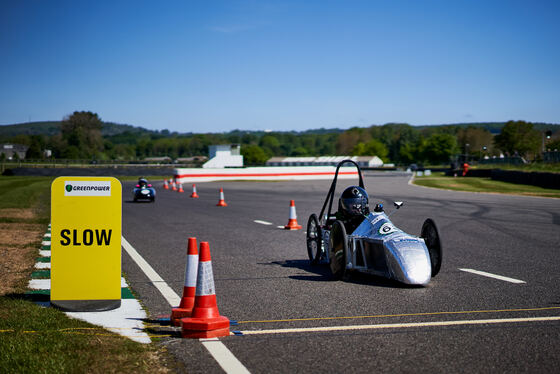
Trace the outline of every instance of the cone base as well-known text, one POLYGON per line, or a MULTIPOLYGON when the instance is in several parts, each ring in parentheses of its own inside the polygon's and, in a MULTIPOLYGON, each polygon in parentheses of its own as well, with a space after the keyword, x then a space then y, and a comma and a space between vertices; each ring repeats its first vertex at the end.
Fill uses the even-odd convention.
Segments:
POLYGON ((226 201, 220 201, 216 206, 226 207, 227 205, 228 204, 224 202, 226 201))
POLYGON ((228 318, 224 316, 220 316, 213 318, 184 318, 180 320, 182 338, 207 338, 229 336, 230 334, 229 328, 230 326, 230 322, 228 318))
POLYGON ((205 338, 213 338, 229 336, 230 334, 229 326, 228 328, 225 328, 207 331, 186 330, 182 330, 181 334, 182 338, 198 338, 196 339, 205 338))
POLYGON ((185 318, 181 319, 181 326, 183 331, 187 330, 192 331, 207 331, 220 329, 225 328, 229 329, 230 323, 228 318, 224 316, 217 316, 219 317, 207 318, 185 318))
POLYGON ((194 198, 199 198, 199 195, 195 194, 191 194, 191 196, 189 197, 194 198))
POLYGON ((284 229, 289 230, 298 230, 302 229, 302 226, 298 224, 296 220, 294 219, 290 219, 287 225, 284 226, 284 229))
POLYGON ((178 307, 180 308, 173 308, 172 311, 170 318, 171 322, 174 326, 180 326, 181 324, 181 319, 189 317, 192 315, 192 308, 182 308, 178 307))

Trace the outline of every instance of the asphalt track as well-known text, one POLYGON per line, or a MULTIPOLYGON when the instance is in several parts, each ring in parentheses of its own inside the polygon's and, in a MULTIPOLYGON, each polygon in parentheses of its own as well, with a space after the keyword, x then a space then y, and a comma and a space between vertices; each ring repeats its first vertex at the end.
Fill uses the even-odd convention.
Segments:
MULTIPOLYGON (((406 205, 390 218, 400 229, 419 236, 422 223, 428 216, 437 222, 444 249, 441 273, 426 287, 408 287, 381 278, 357 274, 347 282, 331 280, 327 266, 312 267, 308 264, 305 243, 305 230, 287 231, 276 227, 287 224, 290 200, 295 199, 299 223, 305 226, 309 214, 320 212, 330 181, 205 183, 197 185, 199 199, 190 199, 190 184, 184 194, 163 190, 157 182, 158 194, 156 204, 131 202, 132 184, 124 183, 123 235, 176 293, 182 295, 187 237, 193 236, 210 244, 218 304, 221 314, 239 322, 231 329, 247 332, 243 335, 219 339, 251 373, 430 372, 438 373, 461 372, 553 372, 560 366, 560 321, 534 318, 560 316, 560 200, 492 194, 478 194, 430 189, 409 185, 407 176, 384 176, 366 173, 365 182, 371 203, 383 202, 389 212, 394 201, 404 201, 406 205), (519 284, 459 269, 470 269, 523 281, 519 284), (223 188, 228 208, 217 207, 219 187, 223 188), (263 334, 249 335, 256 330, 268 330, 263 334), (331 327, 322 331, 308 330, 316 327, 331 327), (272 223, 265 225, 254 220, 272 223)), ((163 337, 163 342, 189 373, 221 373, 222 369, 198 340, 163 337)), ((128 255, 123 252, 123 269, 130 283, 153 319, 171 313, 169 304, 128 255)), ((344 187, 353 181, 339 181, 344 187)))

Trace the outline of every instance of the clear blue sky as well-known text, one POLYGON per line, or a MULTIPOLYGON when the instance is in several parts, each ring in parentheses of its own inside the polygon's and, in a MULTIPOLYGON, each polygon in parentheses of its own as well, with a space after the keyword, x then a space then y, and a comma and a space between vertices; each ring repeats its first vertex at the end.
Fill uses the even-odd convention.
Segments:
POLYGON ((397 1, 113 1, 0 0, 0 124, 60 119, 76 110, 96 111, 102 120, 181 132, 220 132, 234 129, 255 130, 298 130, 404 122, 414 125, 517 120, 560 123, 560 1, 397 1))

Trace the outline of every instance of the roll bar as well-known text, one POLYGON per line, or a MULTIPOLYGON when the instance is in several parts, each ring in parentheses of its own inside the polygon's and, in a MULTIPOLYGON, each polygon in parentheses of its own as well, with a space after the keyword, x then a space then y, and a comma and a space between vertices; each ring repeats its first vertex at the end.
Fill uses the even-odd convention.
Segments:
POLYGON ((330 188, 323 206, 320 213, 319 218, 321 225, 325 224, 324 220, 324 216, 323 214, 328 202, 329 206, 327 214, 327 218, 331 216, 332 208, 339 170, 342 165, 346 163, 352 164, 356 167, 358 171, 359 181, 359 187, 363 188, 365 189, 362 175, 361 170, 358 164, 352 160, 347 159, 338 163, 333 181, 330 188))

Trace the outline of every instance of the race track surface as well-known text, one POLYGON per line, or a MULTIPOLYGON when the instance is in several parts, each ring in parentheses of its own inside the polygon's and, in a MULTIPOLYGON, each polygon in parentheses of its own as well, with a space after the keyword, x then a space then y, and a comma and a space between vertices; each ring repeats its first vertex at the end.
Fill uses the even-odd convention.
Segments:
MULTIPOLYGON (((187 238, 193 236, 210 244, 217 297, 220 313, 240 323, 230 329, 242 331, 272 330, 267 334, 232 336, 219 339, 251 373, 422 372, 448 373, 453 372, 555 372, 560 365, 560 321, 534 318, 560 316, 560 200, 492 194, 478 194, 436 190, 409 185, 407 176, 387 176, 365 173, 365 182, 371 205, 381 201, 390 213, 393 201, 404 201, 406 205, 390 217, 394 224, 410 234, 419 235, 422 223, 428 217, 435 220, 442 238, 443 260, 441 271, 427 287, 410 287, 370 275, 356 274, 347 281, 332 281, 327 264, 311 267, 306 256, 305 227, 309 215, 320 212, 330 181, 205 183, 197 185, 199 199, 190 199, 191 185, 186 186, 183 194, 165 190, 154 180, 158 193, 156 203, 131 203, 132 182, 123 184, 123 236, 180 297, 184 280, 187 238), (298 231, 288 231, 277 228, 288 223, 289 201, 294 199, 299 221, 304 228, 298 231), (217 207, 220 186, 224 188, 227 207, 217 207), (518 283, 472 272, 483 272, 524 282, 518 283), (334 329, 318 332, 304 329, 329 326, 334 329), (274 330, 303 328, 279 334, 274 330), (366 330, 348 326, 358 325, 371 327, 366 330), (392 324, 381 328, 370 325, 392 324)), ((184 365, 188 373, 222 373, 222 369, 198 340, 163 337, 163 343, 184 365)), ((123 252, 123 269, 131 286, 154 319, 171 311, 169 304, 128 255, 123 252)), ((352 182, 341 180, 341 190, 352 182)))

